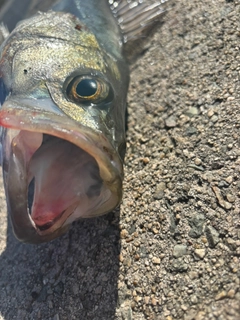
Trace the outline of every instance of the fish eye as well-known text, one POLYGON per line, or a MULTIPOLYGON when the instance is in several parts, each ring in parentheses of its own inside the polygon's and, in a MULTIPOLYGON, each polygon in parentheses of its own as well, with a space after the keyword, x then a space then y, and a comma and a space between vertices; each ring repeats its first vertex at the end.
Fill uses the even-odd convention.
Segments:
POLYGON ((66 92, 69 99, 75 102, 86 103, 92 103, 97 104, 104 101, 109 97, 110 89, 109 85, 102 79, 101 78, 86 76, 78 76, 74 78, 73 78, 67 86, 66 92))

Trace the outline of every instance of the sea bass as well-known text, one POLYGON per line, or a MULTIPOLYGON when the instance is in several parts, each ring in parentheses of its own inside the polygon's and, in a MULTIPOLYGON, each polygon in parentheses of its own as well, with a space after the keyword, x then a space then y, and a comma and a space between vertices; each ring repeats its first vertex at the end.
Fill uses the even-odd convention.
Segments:
POLYGON ((125 151, 125 127, 126 99, 129 81, 129 62, 134 60, 142 48, 149 34, 159 22, 160 18, 165 10, 164 1, 136 1, 122 0, 114 1, 100 0, 20 1, 8 1, 1 10, 0 19, 4 23, 1 27, 0 38, 2 42, 0 49, 0 125, 2 129, 2 158, 3 176, 8 210, 16 237, 23 242, 39 243, 51 240, 64 233, 75 219, 99 216, 111 211, 120 203, 122 196, 123 162, 125 151))

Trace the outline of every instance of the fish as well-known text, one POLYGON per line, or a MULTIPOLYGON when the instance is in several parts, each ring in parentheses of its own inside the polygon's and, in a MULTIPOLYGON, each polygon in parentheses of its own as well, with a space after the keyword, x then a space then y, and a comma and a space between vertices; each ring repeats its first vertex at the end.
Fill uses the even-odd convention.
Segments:
POLYGON ((137 59, 165 13, 167 0, 156 1, 106 0, 62 0, 58 1, 48 0, 22 1, 10 0, 1 8, 0 19, 2 23, 0 29, 0 117, 3 179, 8 211, 15 236, 22 242, 36 244, 53 240, 66 232, 75 220, 100 216, 110 212, 120 204, 122 198, 123 164, 126 147, 126 110, 130 73, 129 65, 137 59))

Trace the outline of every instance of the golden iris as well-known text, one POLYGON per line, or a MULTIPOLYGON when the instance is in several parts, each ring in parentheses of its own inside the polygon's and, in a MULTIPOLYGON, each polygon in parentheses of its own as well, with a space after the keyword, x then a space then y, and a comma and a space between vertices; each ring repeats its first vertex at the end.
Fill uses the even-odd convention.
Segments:
POLYGON ((67 94, 70 99, 76 102, 89 102, 98 103, 104 100, 108 97, 109 91, 109 87, 107 83, 103 80, 98 78, 93 78, 85 76, 86 77, 80 76, 76 76, 68 85, 67 90, 67 94))

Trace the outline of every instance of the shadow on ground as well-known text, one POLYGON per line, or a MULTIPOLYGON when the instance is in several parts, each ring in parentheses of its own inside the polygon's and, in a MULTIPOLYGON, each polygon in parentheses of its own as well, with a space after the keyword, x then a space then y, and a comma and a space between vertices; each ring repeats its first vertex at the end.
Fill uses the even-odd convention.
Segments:
POLYGON ((81 221, 75 224, 67 234, 56 240, 49 243, 36 246, 21 243, 16 240, 12 233, 10 224, 8 222, 7 239, 7 246, 0 258, 0 310, 5 320, 20 319, 83 319, 101 319, 108 320, 114 317, 117 301, 117 281, 119 265, 118 256, 120 251, 118 218, 119 212, 95 219, 81 221))

